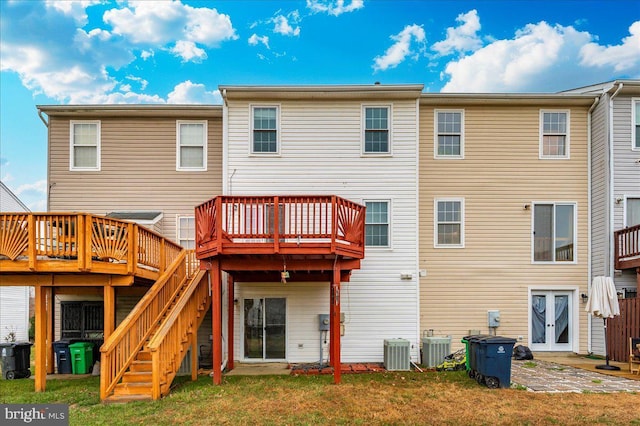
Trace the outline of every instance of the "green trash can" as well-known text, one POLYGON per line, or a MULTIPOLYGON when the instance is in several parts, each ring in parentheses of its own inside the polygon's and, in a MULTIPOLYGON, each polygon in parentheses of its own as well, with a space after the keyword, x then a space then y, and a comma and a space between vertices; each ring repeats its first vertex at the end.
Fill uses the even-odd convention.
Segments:
POLYGON ((93 343, 87 342, 77 342, 69 345, 69 350, 71 359, 72 374, 86 374, 90 373, 93 365, 93 343))

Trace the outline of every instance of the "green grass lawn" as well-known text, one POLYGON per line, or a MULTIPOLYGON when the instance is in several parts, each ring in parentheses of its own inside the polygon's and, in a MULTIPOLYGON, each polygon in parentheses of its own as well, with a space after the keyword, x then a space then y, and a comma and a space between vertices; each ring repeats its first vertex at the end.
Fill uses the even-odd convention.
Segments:
POLYGON ((101 404, 99 397, 99 377, 62 380, 47 380, 46 392, 34 393, 34 380, 26 379, 0 382, 0 403, 64 403, 70 405, 70 425, 139 425, 280 424, 505 424, 640 424, 640 412, 636 408, 640 395, 627 393, 615 394, 539 394, 516 389, 488 389, 469 379, 464 372, 393 372, 389 373, 354 374, 344 375, 342 385, 333 385, 331 376, 225 376, 222 386, 214 386, 210 377, 204 376, 192 383, 187 376, 178 378, 170 395, 159 401, 118 404, 101 404))

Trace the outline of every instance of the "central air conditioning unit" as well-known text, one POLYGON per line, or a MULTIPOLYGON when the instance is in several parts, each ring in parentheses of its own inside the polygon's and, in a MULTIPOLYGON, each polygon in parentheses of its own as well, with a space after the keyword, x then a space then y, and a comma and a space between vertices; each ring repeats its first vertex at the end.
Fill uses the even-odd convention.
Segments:
POLYGON ((384 339, 384 366, 387 371, 410 371, 410 341, 403 339, 384 339))
POLYGON ((451 353, 451 336, 445 337, 426 337, 422 338, 422 364, 427 368, 435 368, 444 361, 445 357, 451 353))

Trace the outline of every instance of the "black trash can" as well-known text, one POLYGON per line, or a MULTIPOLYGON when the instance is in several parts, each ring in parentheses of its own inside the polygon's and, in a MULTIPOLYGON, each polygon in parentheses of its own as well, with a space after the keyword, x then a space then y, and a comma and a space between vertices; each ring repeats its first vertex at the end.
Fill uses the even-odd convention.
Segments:
POLYGON ((490 388, 510 388, 511 366, 511 359, 516 339, 498 336, 472 336, 468 339, 471 355, 470 376, 475 378, 479 384, 484 384, 490 388))
POLYGON ((31 376, 30 365, 30 349, 32 345, 30 342, 16 342, 12 343, 4 343, 0 344, 0 364, 2 372, 2 378, 9 380, 20 378, 27 378, 31 376))
POLYGON ((64 340, 57 341, 53 343, 53 347, 56 358, 57 364, 57 374, 72 374, 72 367, 71 356, 69 346, 73 341, 66 339, 62 339, 64 340))

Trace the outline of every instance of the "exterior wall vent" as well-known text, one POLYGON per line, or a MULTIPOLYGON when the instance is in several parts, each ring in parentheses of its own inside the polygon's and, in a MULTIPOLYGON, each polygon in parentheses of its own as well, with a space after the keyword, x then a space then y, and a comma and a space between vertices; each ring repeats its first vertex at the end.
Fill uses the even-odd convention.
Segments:
POLYGON ((434 368, 443 362, 445 357, 451 353, 451 336, 445 337, 426 337, 422 338, 422 364, 427 368, 434 368))
POLYGON ((384 342, 384 366, 387 371, 410 371, 410 341, 403 339, 386 339, 384 342))

